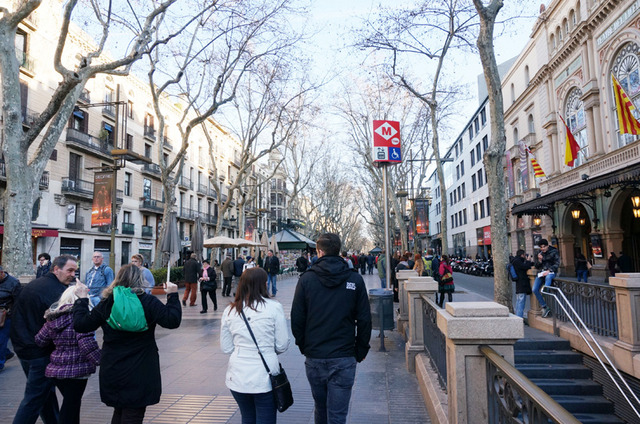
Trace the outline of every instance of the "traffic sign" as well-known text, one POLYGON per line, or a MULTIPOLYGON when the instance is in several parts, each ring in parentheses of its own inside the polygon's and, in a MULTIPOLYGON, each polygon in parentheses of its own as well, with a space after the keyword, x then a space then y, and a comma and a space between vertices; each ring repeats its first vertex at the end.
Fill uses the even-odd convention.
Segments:
POLYGON ((400 124, 398 121, 378 120, 373 120, 373 163, 400 163, 402 157, 401 150, 400 124))

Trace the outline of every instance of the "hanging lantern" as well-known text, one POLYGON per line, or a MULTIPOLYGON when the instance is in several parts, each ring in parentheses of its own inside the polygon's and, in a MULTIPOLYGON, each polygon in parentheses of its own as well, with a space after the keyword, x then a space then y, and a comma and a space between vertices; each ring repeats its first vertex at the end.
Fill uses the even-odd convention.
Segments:
POLYGON ((640 193, 639 193, 636 191, 630 196, 632 203, 634 209, 639 209, 640 207, 640 193))
POLYGON ((633 209, 633 212, 634 218, 640 218, 640 209, 633 209))
POLYGON ((579 218, 579 222, 581 226, 584 226, 586 222, 586 219, 585 218, 581 218, 580 220, 579 218))
POLYGON ((541 224, 542 220, 539 216, 535 216, 532 221, 534 226, 537 227, 539 227, 541 224))
POLYGON ((578 209, 573 209, 571 212, 573 218, 577 220, 578 219, 580 218, 580 210, 578 209))

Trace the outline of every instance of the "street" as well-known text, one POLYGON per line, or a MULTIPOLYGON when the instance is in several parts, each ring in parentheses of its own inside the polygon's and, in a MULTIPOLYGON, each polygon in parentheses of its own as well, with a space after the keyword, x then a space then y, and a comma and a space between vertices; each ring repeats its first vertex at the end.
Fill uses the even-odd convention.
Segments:
MULTIPOLYGON (((459 272, 454 272, 454 282, 456 286, 456 292, 463 290, 474 294, 478 296, 478 300, 489 301, 493 301, 494 295, 494 277, 488 276, 479 277, 466 274, 459 272)), ((530 307, 530 299, 528 295, 525 307, 525 316, 530 307)), ((515 305, 515 283, 512 283, 514 296, 513 297, 513 302, 515 305)), ((454 302, 455 300, 455 293, 454 295, 454 302)))

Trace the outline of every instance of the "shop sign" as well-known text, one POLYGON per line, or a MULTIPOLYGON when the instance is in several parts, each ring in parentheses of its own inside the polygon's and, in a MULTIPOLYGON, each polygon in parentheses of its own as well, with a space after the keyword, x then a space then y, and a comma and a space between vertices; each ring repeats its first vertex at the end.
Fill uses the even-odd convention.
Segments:
POLYGON ((484 232, 483 236, 483 241, 484 245, 491 245, 491 227, 489 226, 485 226, 483 232, 484 232))

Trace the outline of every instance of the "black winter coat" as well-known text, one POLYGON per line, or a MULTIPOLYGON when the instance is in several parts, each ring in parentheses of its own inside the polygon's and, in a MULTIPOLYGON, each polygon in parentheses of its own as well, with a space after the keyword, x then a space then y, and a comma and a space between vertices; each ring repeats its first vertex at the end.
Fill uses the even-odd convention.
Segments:
POLYGON ((0 306, 9 310, 8 314, 11 316, 11 309, 20 292, 22 288, 21 283, 14 277, 5 272, 5 277, 0 283, 0 306))
POLYGON ((520 293, 531 294, 532 292, 530 281, 526 272, 534 266, 533 262, 527 260, 519 256, 515 256, 511 262, 515 269, 518 276, 516 283, 516 293, 520 293))
POLYGON ((184 280, 189 283, 197 283, 198 279, 201 269, 201 264, 197 260, 190 258, 185 262, 183 270, 184 270, 184 280))
POLYGON ((156 325, 171 329, 178 328, 181 322, 181 307, 177 293, 168 294, 166 305, 154 296, 143 293, 138 295, 144 310, 148 326, 148 330, 141 332, 131 332, 114 330, 106 322, 110 315, 113 304, 113 295, 102 301, 92 310, 88 310, 88 298, 78 299, 74 305, 74 330, 78 332, 91 332, 102 326, 103 334, 102 356, 99 374, 100 395, 102 402, 111 407, 126 408, 139 408, 159 403, 162 390, 158 349, 154 336, 156 325))
POLYGON ((60 282, 56 276, 50 272, 44 276, 33 280, 24 287, 15 302, 12 312, 12 320, 10 332, 10 337, 16 353, 20 359, 32 359, 48 357, 53 350, 53 346, 39 347, 35 342, 35 336, 45 323, 44 313, 53 303, 57 301, 68 286, 60 282))

